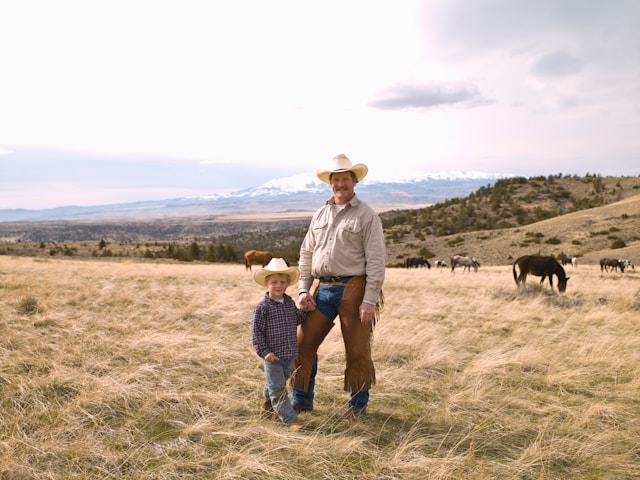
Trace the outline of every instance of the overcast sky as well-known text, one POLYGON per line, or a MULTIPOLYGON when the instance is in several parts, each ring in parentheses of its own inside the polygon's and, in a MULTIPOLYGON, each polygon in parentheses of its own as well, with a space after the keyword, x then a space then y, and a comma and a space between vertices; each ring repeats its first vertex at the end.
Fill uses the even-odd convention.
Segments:
POLYGON ((640 175, 640 0, 475 0, 329 1, 55 0, 0 1, 0 208, 46 208, 64 205, 91 205, 222 192, 261 184, 273 178, 324 169, 335 154, 345 153, 355 162, 369 165, 371 180, 459 170, 525 175, 571 174, 640 175))

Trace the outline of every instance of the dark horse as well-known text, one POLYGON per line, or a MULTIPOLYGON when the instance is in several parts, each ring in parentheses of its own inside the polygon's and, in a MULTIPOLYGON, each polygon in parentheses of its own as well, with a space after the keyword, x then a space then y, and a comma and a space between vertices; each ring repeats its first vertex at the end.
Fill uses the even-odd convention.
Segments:
POLYGON ((405 267, 408 268, 413 268, 413 267, 417 268, 421 266, 426 267, 429 269, 431 268, 431 264, 428 261, 428 260, 423 257, 408 257, 405 261, 405 267))
POLYGON ((622 261, 617 259, 601 258, 600 263, 601 271, 609 271, 609 270, 617 272, 617 269, 620 268, 621 272, 624 273, 625 263, 622 261))
POLYGON ((250 250, 244 253, 244 261, 246 269, 250 271, 253 264, 258 264, 264 267, 269 263, 274 256, 272 252, 267 251, 250 250))
POLYGON ((528 274, 542 277, 540 283, 543 283, 547 276, 551 287, 553 290, 553 275, 555 274, 558 279, 558 290, 563 293, 566 289, 569 277, 567 277, 564 269, 555 258, 550 256, 526 255, 518 258, 513 264, 513 275, 517 286, 524 285, 528 274))

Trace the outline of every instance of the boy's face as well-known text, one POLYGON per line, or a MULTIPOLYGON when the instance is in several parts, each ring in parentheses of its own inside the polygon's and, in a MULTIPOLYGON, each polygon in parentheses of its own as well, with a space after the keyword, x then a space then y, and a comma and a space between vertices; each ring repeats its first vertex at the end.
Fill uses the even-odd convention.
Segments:
POLYGON ((289 276, 282 274, 271 274, 267 279, 266 285, 268 290, 269 296, 274 299, 282 299, 285 292, 289 285, 289 276))

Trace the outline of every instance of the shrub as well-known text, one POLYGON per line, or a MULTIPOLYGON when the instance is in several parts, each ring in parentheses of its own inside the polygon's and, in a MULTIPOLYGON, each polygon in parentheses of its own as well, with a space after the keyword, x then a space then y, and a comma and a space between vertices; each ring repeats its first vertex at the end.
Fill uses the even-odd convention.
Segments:
POLYGON ((435 257, 436 255, 426 247, 424 247, 419 250, 419 255, 424 257, 427 259, 435 257))
POLYGON ((18 313, 24 315, 31 316, 41 312, 41 308, 36 297, 32 296, 29 296, 22 299, 19 303, 16 309, 18 313))
POLYGON ((449 239, 447 242, 447 243, 450 247, 454 247, 460 244, 464 243, 464 237, 460 236, 455 237, 457 238, 449 239))
POLYGON ((612 242, 610 249, 617 249, 626 247, 626 243, 621 239, 620 240, 619 238, 612 242))

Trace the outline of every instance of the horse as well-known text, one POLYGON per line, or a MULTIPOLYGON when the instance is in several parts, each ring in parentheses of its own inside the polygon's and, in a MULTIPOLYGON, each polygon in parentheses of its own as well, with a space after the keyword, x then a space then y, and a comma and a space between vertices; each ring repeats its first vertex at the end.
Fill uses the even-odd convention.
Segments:
POLYGON ((445 268, 447 267, 447 263, 443 260, 436 260, 435 265, 438 268, 445 268))
POLYGON ((513 274, 517 287, 524 286, 528 274, 542 277, 540 283, 543 283, 547 276, 551 287, 553 290, 553 275, 556 275, 558 279, 558 288, 559 292, 565 292, 569 278, 567 277, 564 269, 556 259, 551 256, 526 255, 518 258, 513 264, 513 274))
POLYGON ((620 268, 621 272, 624 273, 625 264, 621 261, 616 259, 602 258, 600 262, 601 271, 606 271, 608 272, 610 268, 612 272, 613 271, 617 271, 618 268, 620 268))
POLYGON ((429 269, 431 268, 431 264, 428 261, 428 260, 423 257, 408 257, 405 261, 405 266, 408 270, 408 268, 413 268, 413 267, 417 268, 421 266, 426 267, 429 269))
POLYGON ((264 267, 269 263, 274 256, 273 252, 267 251, 248 250, 244 254, 244 261, 246 269, 247 270, 251 271, 251 265, 258 264, 264 267))
POLYGON ((572 265, 572 267, 577 267, 577 258, 575 257, 565 257, 561 259, 562 266, 568 265, 572 265))
POLYGON ((470 269, 473 268, 476 273, 480 264, 475 257, 469 257, 456 255, 451 258, 451 272, 453 273, 457 265, 463 266, 463 273, 466 269, 470 274, 470 269))
POLYGON ((635 270, 635 266, 630 260, 626 259, 619 259, 618 261, 624 265, 624 268, 630 268, 634 270, 635 270))

